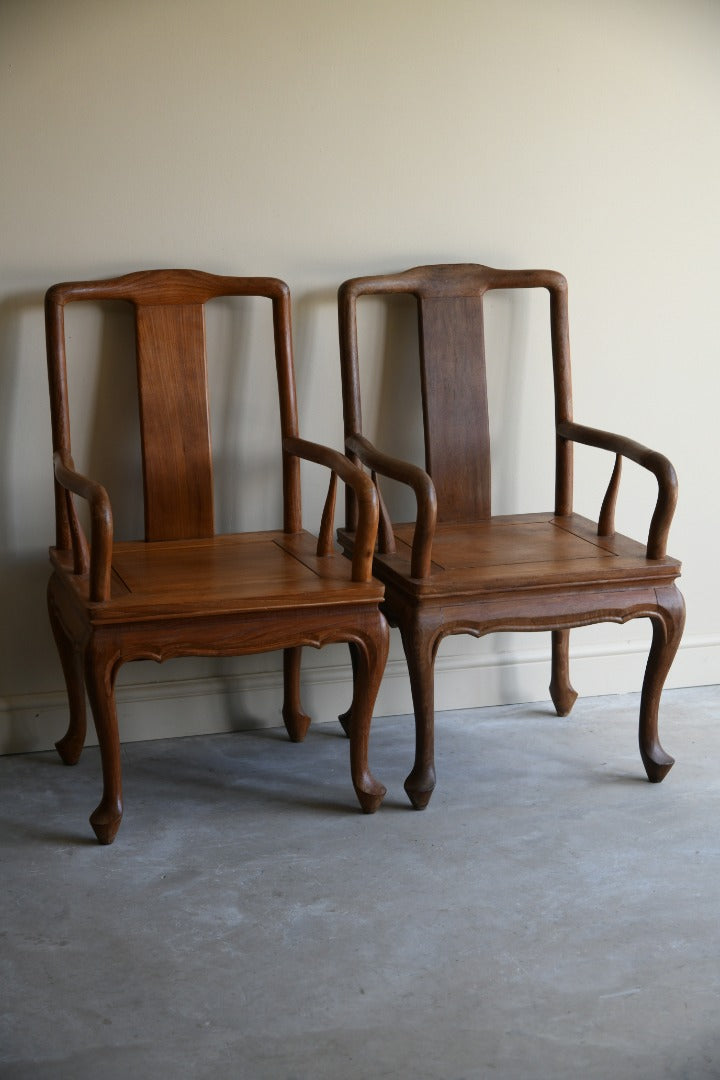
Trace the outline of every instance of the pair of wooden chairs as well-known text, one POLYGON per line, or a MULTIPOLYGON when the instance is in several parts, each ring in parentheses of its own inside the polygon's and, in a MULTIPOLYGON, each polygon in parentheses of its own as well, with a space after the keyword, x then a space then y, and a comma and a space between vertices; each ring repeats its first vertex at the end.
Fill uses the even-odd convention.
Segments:
POLYGON ((85 741, 85 690, 90 701, 101 753, 104 793, 90 820, 100 843, 112 843, 122 817, 120 750, 114 686, 119 667, 130 659, 233 655, 284 650, 284 721, 291 739, 302 740, 309 724, 299 701, 301 647, 345 640, 351 649, 354 700, 341 721, 349 737, 352 781, 363 811, 374 812, 386 792, 367 765, 370 722, 388 651, 388 620, 399 627, 408 663, 416 722, 416 758, 405 787, 415 808, 426 806, 435 784, 433 663, 440 639, 452 633, 484 634, 499 630, 549 630, 552 635, 551 697, 559 714, 568 713, 576 697, 568 673, 568 629, 596 622, 649 617, 654 629, 640 707, 640 750, 649 779, 660 781, 673 763, 658 741, 657 721, 660 693, 682 633, 684 607, 675 583, 681 566, 665 552, 677 491, 673 468, 665 458, 628 439, 579 426, 572 421, 566 283, 562 275, 547 271, 501 271, 478 265, 426 266, 396 275, 354 279, 340 289, 340 328, 346 455, 303 439, 298 435, 288 287, 278 279, 222 277, 193 271, 144 271, 108 281, 56 284, 46 295, 46 318, 55 475, 56 535, 48 594, 50 618, 68 689, 71 724, 57 746, 63 762, 75 764, 85 741), (279 398, 284 520, 278 531, 219 535, 215 534, 204 315, 205 303, 219 296, 261 296, 271 301, 279 398), (543 288, 549 291, 556 414, 556 495, 553 513, 492 518, 482 299, 489 289, 543 288), (114 543, 111 504, 105 488, 76 471, 71 452, 63 308, 73 301, 125 300, 134 308, 145 509, 145 540, 114 543), (375 450, 362 432, 356 306, 361 296, 398 293, 414 296, 418 308, 425 470, 375 450), (623 456, 651 470, 658 480, 659 495, 646 546, 614 533, 614 508, 623 456), (615 467, 596 525, 572 513, 572 443, 595 445, 616 455, 615 467), (302 528, 299 469, 303 459, 330 469, 329 489, 317 540, 302 528), (417 501, 416 519, 406 524, 392 524, 377 487, 381 475, 411 486, 417 501), (332 536, 337 476, 346 484, 347 520, 338 535, 345 556, 336 553, 332 536), (89 543, 75 506, 75 496, 89 505, 89 543))

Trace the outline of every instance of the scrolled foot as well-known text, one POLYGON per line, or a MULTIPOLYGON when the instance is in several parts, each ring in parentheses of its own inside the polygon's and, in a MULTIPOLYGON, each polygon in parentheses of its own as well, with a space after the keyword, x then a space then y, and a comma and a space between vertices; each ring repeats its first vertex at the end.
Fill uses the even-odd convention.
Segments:
POLYGON ((353 781, 355 791, 363 813, 368 814, 372 814, 378 809, 382 802, 387 790, 384 785, 379 782, 368 772, 362 778, 360 782, 353 781))
POLYGON ((406 779, 404 786, 406 792, 414 809, 423 810, 427 807, 433 792, 436 783, 435 770, 431 766, 421 770, 413 769, 406 779))
POLYGON ((108 845, 113 842, 120 826, 123 812, 122 803, 103 799, 90 817, 90 823, 100 844, 108 845))
POLYGON ((302 709, 300 691, 300 680, 302 653, 302 647, 293 647, 284 649, 283 659, 284 696, 282 711, 283 720, 291 742, 302 742, 306 735, 311 721, 302 709))
POLYGON ((71 766, 77 764, 81 755, 84 743, 84 736, 78 737, 73 737, 69 731, 63 738, 55 742, 55 746, 61 759, 65 765, 71 766))
POLYGON ((552 701, 558 716, 563 717, 569 715, 578 696, 578 694, 569 683, 562 685, 551 682, 549 690, 552 701))
POLYGON ((558 716, 563 717, 569 715, 578 695, 570 683, 569 650, 569 630, 564 630, 552 631, 551 678, 549 692, 558 716))
POLYGON ((648 779, 651 783, 660 783, 665 777, 675 763, 675 759, 665 752, 658 741, 654 745, 647 749, 641 747, 641 755, 648 779))
POLYGON ((301 711, 289 710, 283 710, 283 720, 289 737, 292 742, 302 742, 306 735, 312 719, 301 711))

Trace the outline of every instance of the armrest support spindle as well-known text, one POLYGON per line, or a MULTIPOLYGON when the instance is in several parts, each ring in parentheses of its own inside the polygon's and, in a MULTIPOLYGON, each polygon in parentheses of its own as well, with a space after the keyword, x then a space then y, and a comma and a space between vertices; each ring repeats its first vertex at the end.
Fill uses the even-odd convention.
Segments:
MULTIPOLYGON (((308 441, 297 436, 286 436, 282 441, 283 450, 288 454, 328 467, 353 489, 357 500, 359 514, 355 546, 352 559, 352 581, 367 582, 371 580, 373 559, 378 523, 378 494, 371 480, 342 453, 322 445, 308 441)), ((325 545, 327 528, 324 511, 321 529, 321 542, 325 545)), ((332 522, 332 512, 328 511, 328 521, 332 522)))
POLYGON ((622 454, 616 454, 614 467, 602 505, 598 521, 598 535, 602 537, 612 537, 615 532, 615 510, 622 470, 622 454))
POLYGON ((434 486, 431 478, 424 470, 414 465, 389 456, 379 451, 362 435, 351 435, 346 440, 346 449, 366 466, 375 472, 410 486, 415 493, 417 501, 417 512, 411 559, 411 577, 420 579, 429 576, 431 563, 432 544, 437 516, 437 500, 434 486))
MULTIPOLYGON (((665 456, 623 436, 577 424, 571 421, 563 421, 557 424, 557 434, 564 439, 610 451, 627 458, 654 474, 658 483, 658 498, 649 529, 647 545, 647 559, 660 559, 666 557, 667 539, 677 501, 678 485, 675 471, 671 463, 665 456)), ((608 515, 612 518, 610 511, 605 512, 607 494, 600 517, 605 513, 605 526, 608 522, 608 515)), ((614 472, 608 494, 612 500, 613 482, 620 482, 614 472)))
MULTIPOLYGON (((68 463, 63 462, 62 455, 57 451, 53 456, 56 481, 65 489, 83 498, 89 503, 91 516, 91 535, 89 569, 90 583, 90 601, 103 602, 109 599, 113 535, 113 521, 110 500, 104 487, 79 473, 68 463)), ((87 544, 73 507, 70 517, 75 573, 87 573, 87 544)))
POLYGON ((334 550, 333 537, 334 516, 336 499, 337 483, 337 474, 333 469, 331 473, 328 491, 323 511, 317 546, 317 556, 324 556, 332 554, 334 550))
POLYGON ((372 470, 371 475, 372 481, 378 493, 379 505, 378 549, 381 554, 396 554, 396 546, 392 523, 380 490, 377 472, 372 470))

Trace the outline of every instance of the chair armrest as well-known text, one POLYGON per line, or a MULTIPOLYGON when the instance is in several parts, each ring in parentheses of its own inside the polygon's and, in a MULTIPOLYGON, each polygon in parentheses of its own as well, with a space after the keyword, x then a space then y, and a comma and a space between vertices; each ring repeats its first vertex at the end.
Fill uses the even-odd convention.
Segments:
POLYGON ((353 489, 358 504, 359 518, 352 560, 352 581, 367 582, 371 580, 373 558, 379 518, 379 502, 378 495, 372 480, 339 451, 295 436, 286 436, 282 441, 283 450, 291 455, 328 467, 333 474, 325 510, 318 549, 320 553, 329 550, 332 533, 332 510, 334 506, 334 476, 336 475, 353 489))
POLYGON ((571 441, 614 452, 618 457, 626 457, 654 474, 658 483, 658 498, 651 521, 647 544, 647 558, 660 559, 666 556, 667 538, 677 502, 678 484, 675 471, 669 460, 663 455, 623 436, 563 420, 557 426, 558 435, 571 441))
MULTIPOLYGON (((61 453, 57 452, 53 455, 55 479, 62 488, 84 499, 89 503, 91 515, 90 574, 90 601, 103 602, 109 598, 113 539, 113 519, 110 501, 105 488, 76 471, 72 461, 63 461, 61 453)), ((74 573, 87 573, 87 543, 77 519, 71 514, 71 531, 73 540, 74 573)))
POLYGON ((437 516, 437 501, 434 485, 429 474, 419 467, 387 455, 378 450, 363 436, 355 434, 346 438, 346 450, 374 472, 410 486, 415 493, 417 501, 417 511, 411 558, 411 575, 414 579, 427 577, 430 572, 432 544, 437 516))

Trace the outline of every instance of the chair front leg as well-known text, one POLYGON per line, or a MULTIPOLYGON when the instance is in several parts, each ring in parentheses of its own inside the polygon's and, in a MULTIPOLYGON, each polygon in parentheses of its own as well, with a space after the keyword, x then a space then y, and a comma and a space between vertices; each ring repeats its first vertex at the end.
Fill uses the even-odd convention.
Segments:
POLYGON ((657 783, 662 781, 674 763, 674 759, 664 751, 658 737, 658 716, 660 699, 664 683, 680 643, 685 621, 685 606, 683 597, 676 585, 657 591, 658 603, 657 615, 652 616, 653 636, 642 689, 639 724, 639 743, 641 755, 649 781, 657 783))
POLYGON ((292 742, 301 742, 305 737, 311 721, 310 717, 303 712, 300 696, 300 676, 302 653, 302 646, 283 649, 284 699, 282 713, 284 724, 292 742))
POLYGON ((373 712, 389 649, 389 629, 384 616, 377 610, 368 632, 354 639, 352 651, 354 655, 353 671, 354 675, 353 698, 347 731, 350 743, 350 760, 352 781, 363 813, 373 813, 378 809, 386 793, 386 789, 371 773, 368 762, 369 735, 373 712))
POLYGON ((69 709, 69 724, 65 734, 55 745, 62 760, 67 765, 74 765, 79 761, 86 737, 86 704, 82 654, 67 633, 58 613, 58 606, 56 598, 57 581, 54 574, 48 583, 47 600, 50 623, 53 635, 59 655, 66 684, 69 709))
POLYGON ((102 799, 90 817, 90 822, 100 844, 111 844, 119 828, 123 814, 120 748, 114 685, 119 664, 117 652, 107 653, 95 648, 91 643, 86 650, 85 667, 85 678, 99 744, 102 765, 103 785, 102 799))
POLYGON ((552 646, 551 663, 551 677, 549 692, 558 716, 564 717, 569 714, 578 696, 570 682, 569 671, 569 630, 551 631, 552 646))
POLYGON ((416 742, 414 765, 404 784, 405 790, 414 808, 418 810, 425 809, 429 802, 436 782, 434 758, 434 666, 437 643, 436 627, 422 625, 419 620, 413 620, 409 625, 399 620, 398 624, 400 629, 408 667, 415 718, 416 742))

